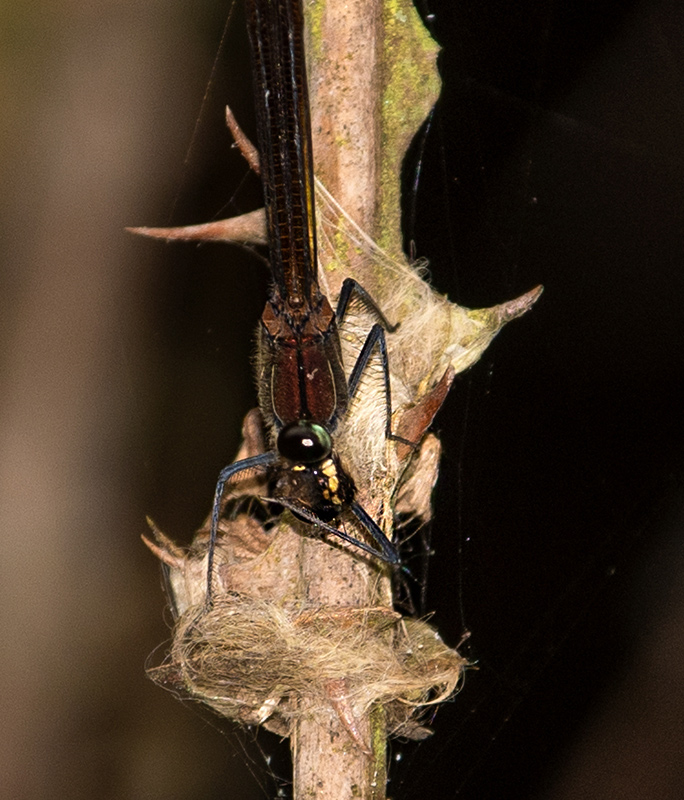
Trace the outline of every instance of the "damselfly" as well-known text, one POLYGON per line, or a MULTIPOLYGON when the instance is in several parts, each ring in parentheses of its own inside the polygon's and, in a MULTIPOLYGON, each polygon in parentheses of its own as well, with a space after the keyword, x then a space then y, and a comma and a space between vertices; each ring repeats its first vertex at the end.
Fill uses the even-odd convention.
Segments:
POLYGON ((383 363, 386 424, 386 435, 390 437, 390 384, 384 332, 394 330, 364 289, 350 277, 344 281, 335 313, 318 285, 312 148, 303 39, 303 20, 300 0, 247 0, 247 15, 255 82, 260 169, 264 192, 272 284, 258 330, 257 384, 261 412, 272 433, 272 450, 229 465, 221 471, 216 488, 211 521, 208 573, 210 598, 213 556, 225 487, 245 473, 260 470, 268 471, 272 488, 269 498, 320 530, 335 535, 387 563, 399 564, 398 550, 373 519, 357 501, 354 481, 344 468, 334 448, 333 434, 358 390, 363 372, 377 347, 383 363), (338 329, 353 295, 377 318, 347 379, 343 364, 338 329), (378 546, 373 547, 332 524, 344 513, 351 513, 378 546))

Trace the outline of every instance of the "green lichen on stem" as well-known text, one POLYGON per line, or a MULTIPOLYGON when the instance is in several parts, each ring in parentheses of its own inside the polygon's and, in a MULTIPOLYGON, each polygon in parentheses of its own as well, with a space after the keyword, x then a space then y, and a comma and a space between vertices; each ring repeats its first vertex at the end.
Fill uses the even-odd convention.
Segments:
POLYGON ((380 217, 376 236, 379 246, 394 256, 401 254, 401 236, 400 181, 401 165, 410 142, 437 100, 440 90, 440 81, 436 66, 436 59, 439 49, 425 28, 411 0, 387 0, 383 7, 383 19, 384 27, 382 68, 383 80, 380 111, 382 131, 381 142, 380 198, 379 207, 380 217))

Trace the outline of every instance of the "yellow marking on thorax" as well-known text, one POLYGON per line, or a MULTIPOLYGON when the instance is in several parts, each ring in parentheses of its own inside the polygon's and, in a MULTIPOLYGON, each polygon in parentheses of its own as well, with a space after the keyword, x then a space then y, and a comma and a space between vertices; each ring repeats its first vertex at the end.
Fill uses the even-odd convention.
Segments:
POLYGON ((327 477, 332 478, 336 476, 337 472, 336 467, 332 459, 328 459, 322 463, 320 467, 321 472, 327 477))

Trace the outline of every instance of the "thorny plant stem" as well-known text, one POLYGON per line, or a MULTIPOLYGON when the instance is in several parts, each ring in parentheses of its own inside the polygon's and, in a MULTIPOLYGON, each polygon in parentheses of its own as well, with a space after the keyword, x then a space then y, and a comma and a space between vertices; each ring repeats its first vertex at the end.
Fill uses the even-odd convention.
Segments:
MULTIPOLYGON (((387 732, 422 739, 421 708, 448 698, 461 681, 464 660, 441 642, 436 631, 424 622, 402 618, 394 611, 388 567, 339 542, 322 541, 311 528, 284 514, 266 530, 257 517, 235 512, 220 520, 213 578, 214 606, 205 607, 208 522, 186 554, 153 527, 156 543, 147 543, 168 567, 172 598, 178 618, 170 653, 163 664, 148 671, 156 683, 211 705, 221 715, 248 725, 261 725, 291 740, 295 800, 384 800, 387 732)), ((356 482, 358 501, 392 540, 395 513, 424 524, 431 518, 430 495, 437 477, 440 446, 428 429, 456 373, 473 364, 505 323, 525 313, 540 295, 541 287, 492 309, 468 310, 434 293, 401 254, 399 173, 407 146, 437 98, 436 46, 424 29, 410 0, 304 0, 316 187, 320 285, 334 305, 344 278, 353 277, 369 292, 390 321, 401 326, 386 337, 392 383, 392 432, 419 448, 386 439, 384 384, 370 368, 335 435, 337 451, 356 482)), ((263 216, 259 213, 187 228, 134 230, 159 238, 263 242, 263 216)), ((345 369, 350 370, 372 323, 358 310, 340 328, 345 369)), ((237 461, 263 453, 268 447, 258 412, 249 412, 237 461)), ((234 494, 264 497, 269 489, 263 475, 245 475, 234 494)))
MULTIPOLYGON (((307 52, 310 85, 314 159, 316 175, 356 223, 376 241, 383 239, 392 253, 401 251, 398 198, 400 161, 405 145, 389 141, 395 152, 385 149, 392 133, 383 117, 384 101, 391 102, 387 77, 392 41, 386 37, 398 19, 388 19, 391 5, 415 26, 421 24, 410 1, 394 4, 379 0, 327 0, 304 4, 308 23, 307 52), (382 178, 388 174, 387 159, 395 159, 391 183, 383 187, 382 178)), ((297 720, 291 741, 295 800, 341 800, 346 797, 379 800, 385 797, 386 773, 386 726, 381 706, 357 719, 360 737, 370 745, 370 756, 352 742, 339 717, 328 709, 313 710, 297 720)), ((351 558, 348 553, 307 541, 303 542, 301 566, 309 602, 322 607, 349 606, 369 607, 382 602, 393 607, 388 575, 378 577, 376 566, 351 558)), ((416 112, 416 119, 408 122, 409 127, 419 125, 436 98, 424 97, 416 112)), ((374 285, 388 278, 377 274, 353 276, 372 292, 374 285)), ((334 294, 338 291, 340 278, 334 272, 328 277, 334 294)), ((434 70, 434 63, 427 60, 415 69, 434 70)), ((386 113, 401 113, 398 105, 386 113)), ((405 133, 407 143, 413 131, 405 133)), ((406 86, 407 97, 413 88, 406 86)))

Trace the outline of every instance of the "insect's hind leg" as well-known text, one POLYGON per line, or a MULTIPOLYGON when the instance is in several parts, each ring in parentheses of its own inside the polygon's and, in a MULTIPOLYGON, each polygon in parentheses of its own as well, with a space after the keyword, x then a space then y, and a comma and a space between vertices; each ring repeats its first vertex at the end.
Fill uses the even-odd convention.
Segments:
POLYGON ((391 402, 391 388, 387 348, 385 336, 385 332, 378 322, 371 328, 352 370, 348 383, 349 399, 353 399, 358 389, 362 374, 368 365, 370 358, 375 347, 379 348, 383 371, 386 421, 385 428, 385 438, 400 442, 415 449, 416 443, 405 439, 392 433, 391 428, 392 409, 391 402))
POLYGON ((338 324, 340 324, 346 312, 352 296, 355 293, 363 304, 377 319, 384 330, 391 333, 397 330, 399 323, 395 325, 391 325, 368 292, 353 278, 346 278, 343 282, 338 300, 336 311, 336 319, 338 324))
POLYGON ((357 391, 361 376, 369 361, 374 348, 377 343, 381 356, 384 380, 386 424, 385 429, 386 438, 403 443, 413 448, 417 447, 415 443, 391 433, 391 391, 388 359, 385 332, 392 333, 398 329, 400 322, 392 326, 368 292, 354 278, 346 278, 342 285, 336 311, 336 317, 338 325, 342 322, 353 294, 356 294, 365 307, 380 321, 373 326, 369 333, 353 368, 348 383, 349 398, 352 399, 357 391))
POLYGON ((385 404, 386 421, 385 432, 387 438, 391 437, 391 387, 386 343, 384 331, 380 324, 376 322, 371 329, 357 358, 349 378, 348 385, 349 399, 352 400, 358 390, 361 378, 369 362, 374 349, 377 344, 382 364, 384 382, 385 404))

